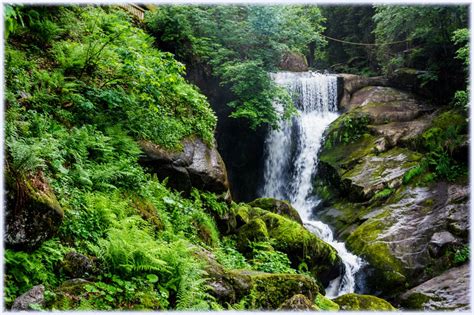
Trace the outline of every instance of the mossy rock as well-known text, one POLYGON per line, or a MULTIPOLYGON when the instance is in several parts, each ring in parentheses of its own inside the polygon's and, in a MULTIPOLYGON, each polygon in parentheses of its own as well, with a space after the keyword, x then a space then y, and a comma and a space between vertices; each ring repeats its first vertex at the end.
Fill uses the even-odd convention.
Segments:
POLYGON ((305 296, 301 294, 297 294, 292 297, 284 302, 278 309, 279 310, 292 310, 313 311, 317 310, 317 309, 311 300, 310 300, 305 296))
POLYGON ((144 198, 135 195, 131 197, 131 201, 132 205, 138 212, 141 217, 145 220, 149 222, 159 231, 164 230, 164 225, 161 219, 159 218, 157 210, 154 204, 148 200, 144 198))
POLYGON ((317 310, 328 311, 338 311, 340 308, 338 304, 334 302, 330 299, 319 293, 318 293, 315 300, 315 305, 317 310))
POLYGON ((68 310, 75 309, 79 305, 81 300, 84 299, 87 292, 84 286, 92 284, 92 282, 79 278, 64 281, 59 287, 54 290, 54 294, 52 299, 48 299, 45 306, 46 309, 55 310, 68 310))
POLYGON ((298 224, 283 217, 271 213, 267 213, 260 218, 265 222, 270 238, 275 240, 274 248, 282 252, 286 253, 292 262, 296 262, 298 265, 303 262, 307 264, 310 271, 311 271, 320 278, 330 277, 331 272, 333 276, 339 272, 334 270, 339 268, 340 259, 335 249, 298 224))
POLYGON ((386 301, 380 298, 374 296, 368 295, 362 295, 350 293, 338 297, 332 300, 340 306, 340 310, 347 311, 396 311, 396 308, 386 301))
POLYGON ((327 200, 334 199, 335 196, 343 196, 352 201, 367 201, 379 192, 388 188, 393 189, 399 187, 402 183, 404 174, 412 168, 417 166, 423 155, 404 148, 397 147, 382 153, 378 154, 374 149, 377 139, 369 134, 365 134, 361 139, 356 142, 344 145, 339 145, 330 149, 324 149, 321 153, 318 168, 319 177, 315 183, 316 191, 323 192, 323 197, 327 200))
POLYGON ((384 211, 357 227, 350 235, 347 239, 346 244, 351 251, 361 256, 369 262, 371 266, 375 267, 375 278, 379 279, 378 283, 375 283, 374 286, 386 292, 393 291, 399 291, 404 289, 406 281, 406 273, 401 262, 393 255, 387 243, 377 239, 379 235, 390 226, 391 222, 387 220, 388 212, 384 211))
POLYGON ((297 210, 287 201, 274 199, 275 198, 258 198, 248 204, 253 207, 257 207, 283 216, 301 224, 303 223, 299 214, 297 210))
POLYGON ((254 218, 246 224, 239 229, 238 236, 237 247, 241 252, 245 252, 249 251, 250 247, 249 248, 250 242, 264 241, 269 239, 269 235, 266 226, 265 222, 258 218, 254 218))
POLYGON ((18 174, 14 175, 7 168, 5 173, 7 196, 7 205, 5 213, 6 228, 5 235, 6 246, 10 248, 31 250, 37 248, 41 243, 55 235, 60 226, 64 216, 64 212, 56 198, 45 177, 41 171, 33 175, 27 176, 18 174))
POLYGON ((267 273, 243 270, 236 270, 231 273, 242 279, 246 279, 249 289, 249 294, 247 297, 249 309, 272 310, 278 309, 283 303, 297 294, 301 294, 311 301, 314 300, 320 290, 314 278, 305 275, 293 274, 271 274, 267 273))

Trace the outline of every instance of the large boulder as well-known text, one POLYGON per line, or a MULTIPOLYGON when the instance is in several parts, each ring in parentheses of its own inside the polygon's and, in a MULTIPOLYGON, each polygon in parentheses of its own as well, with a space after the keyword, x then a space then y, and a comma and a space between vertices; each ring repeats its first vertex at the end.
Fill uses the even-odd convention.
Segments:
POLYGON ((348 110, 360 107, 361 111, 368 114, 373 124, 382 124, 392 122, 410 121, 431 110, 432 109, 423 104, 421 104, 412 94, 390 87, 368 86, 359 90, 353 94, 347 107, 348 110))
POLYGON ((219 303, 223 304, 227 303, 231 304, 236 303, 242 299, 247 298, 250 304, 249 309, 275 310, 281 306, 284 302, 296 295, 301 294, 311 301, 314 300, 319 291, 319 287, 313 278, 305 275, 291 274, 272 274, 248 270, 228 270, 218 263, 212 253, 202 248, 196 248, 195 255, 201 260, 205 262, 205 267, 208 277, 207 283, 210 289, 210 294, 214 296, 219 303))
POLYGON ((7 247, 18 249, 30 250, 36 248, 44 241, 54 236, 59 228, 63 219, 64 214, 62 209, 47 181, 42 172, 27 176, 18 174, 14 174, 7 168, 5 173, 6 185, 6 196, 7 204, 5 214, 5 234, 4 238, 7 247))
POLYGON ((380 298, 374 296, 368 295, 362 295, 351 293, 337 297, 333 301, 340 306, 340 310, 347 311, 395 311, 396 309, 388 302, 380 298))
POLYGON ((454 311, 468 311, 470 308, 470 297, 469 293, 470 285, 470 272, 469 263, 462 266, 450 269, 442 274, 427 281, 410 290, 402 295, 402 306, 406 309, 412 310, 435 311, 445 310, 454 311))
POLYGON ((295 72, 299 72, 308 71, 308 64, 306 59, 304 55, 300 53, 294 52, 288 52, 283 55, 282 59, 279 64, 279 68, 283 70, 295 72))
POLYGON ((171 187, 186 194, 190 193, 192 187, 218 194, 224 194, 228 200, 230 198, 229 185, 225 164, 215 146, 210 146, 206 144, 199 138, 187 138, 182 143, 182 151, 176 151, 168 150, 158 145, 148 141, 142 141, 139 143, 143 153, 140 162, 143 166, 147 167, 161 179, 169 178, 167 184, 171 187))
POLYGON ((468 241, 467 232, 469 228, 468 210, 469 206, 468 195, 468 187, 454 184, 439 183, 432 187, 401 187, 390 195, 387 200, 378 206, 374 202, 373 206, 351 204, 342 202, 333 204, 331 208, 320 212, 319 216, 336 228, 336 233, 341 237, 345 238, 348 249, 364 258, 370 265, 372 271, 367 274, 367 287, 373 292, 381 292, 386 296, 393 296, 401 293, 408 288, 415 286, 441 273, 451 267, 454 263, 452 254, 464 246, 468 241))
POLYGON ((283 216, 258 208, 252 208, 248 206, 241 206, 236 209, 244 223, 237 231, 237 245, 240 250, 244 252, 250 248, 250 242, 257 241, 274 240, 273 247, 277 250, 287 254, 292 264, 292 268, 297 268, 303 261, 307 266, 309 271, 325 286, 329 285, 330 280, 337 278, 343 271, 343 266, 340 258, 334 248, 320 239, 300 224, 283 216))
POLYGON ((347 111, 350 109, 350 103, 352 94, 361 89, 368 86, 387 86, 388 82, 388 79, 382 76, 378 77, 367 77, 358 75, 350 74, 346 74, 338 74, 338 79, 341 83, 339 89, 342 90, 342 94, 340 97, 339 105, 342 110, 347 111))
POLYGON ((324 190, 329 190, 339 195, 343 195, 350 200, 359 201, 368 200, 384 189, 394 189, 400 186, 404 175, 407 171, 416 166, 422 155, 404 148, 393 148, 385 152, 378 153, 377 146, 377 138, 368 134, 364 134, 360 139, 352 143, 336 145, 329 148, 325 148, 320 152, 318 168, 318 177, 316 185, 316 189, 324 198, 324 190))
POLYGON ((281 215, 301 224, 303 224, 302 220, 297 210, 287 201, 274 199, 275 198, 259 198, 249 203, 250 206, 259 208, 281 215))
POLYGON ((45 288, 43 285, 38 285, 31 288, 30 290, 16 298, 12 306, 11 311, 25 311, 35 309, 35 306, 40 307, 44 305, 45 300, 44 296, 45 288))

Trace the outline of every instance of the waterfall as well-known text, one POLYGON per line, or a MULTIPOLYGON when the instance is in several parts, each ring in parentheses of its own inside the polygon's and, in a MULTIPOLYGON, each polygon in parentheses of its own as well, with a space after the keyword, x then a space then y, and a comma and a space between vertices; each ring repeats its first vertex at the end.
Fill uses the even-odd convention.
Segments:
MULTIPOLYGON (((297 209, 307 229, 335 248, 342 260, 345 267, 344 274, 331 281, 326 291, 326 296, 335 297, 347 293, 355 292, 355 275, 362 265, 362 259, 348 252, 344 243, 335 240, 331 228, 322 222, 312 219, 312 211, 320 201, 312 192, 312 179, 315 174, 318 161, 317 156, 322 140, 323 133, 330 123, 338 117, 337 110, 337 76, 310 72, 279 72, 271 75, 274 81, 287 89, 292 97, 298 113, 291 121, 284 121, 280 124, 279 129, 270 131, 265 142, 265 154, 264 185, 261 193, 263 197, 270 197, 287 200, 297 209)), ((281 104, 274 104, 276 110, 281 111, 281 104)))

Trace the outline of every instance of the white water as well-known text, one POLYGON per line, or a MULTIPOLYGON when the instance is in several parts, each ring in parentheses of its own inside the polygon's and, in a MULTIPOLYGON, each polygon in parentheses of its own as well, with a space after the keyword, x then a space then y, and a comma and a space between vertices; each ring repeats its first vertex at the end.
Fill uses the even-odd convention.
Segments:
MULTIPOLYGON (((332 231, 326 224, 311 219, 312 210, 320 201, 312 192, 312 179, 316 170, 318 153, 324 131, 331 122, 337 118, 337 76, 308 72, 299 73, 285 72, 280 72, 272 75, 274 81, 278 84, 283 86, 291 93, 299 114, 290 121, 281 123, 280 130, 270 130, 265 143, 265 153, 264 186, 262 196, 288 200, 298 211, 306 228, 336 249, 344 264, 345 270, 343 275, 331 281, 326 290, 326 296, 331 298, 347 293, 355 292, 355 274, 361 267, 363 262, 360 258, 348 252, 344 244, 334 239, 332 231)), ((275 103, 275 109, 281 111, 281 105, 275 103)))

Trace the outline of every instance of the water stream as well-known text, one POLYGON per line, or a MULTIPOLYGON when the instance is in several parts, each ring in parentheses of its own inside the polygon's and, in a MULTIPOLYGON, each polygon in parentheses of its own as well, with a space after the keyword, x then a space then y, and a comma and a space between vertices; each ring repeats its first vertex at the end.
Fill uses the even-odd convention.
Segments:
MULTIPOLYGON (((290 121, 282 122, 279 130, 270 130, 265 143, 265 156, 264 183, 261 195, 265 197, 270 197, 287 200, 298 210, 306 228, 336 249, 344 264, 345 268, 344 274, 330 282, 326 290, 326 296, 331 298, 347 293, 355 292, 355 275, 362 266, 363 262, 360 258, 348 252, 344 243, 335 240, 330 227, 322 222, 312 219, 312 211, 320 201, 312 192, 312 179, 315 174, 317 163, 317 156, 321 143, 323 134, 328 125, 338 117, 337 108, 337 76, 310 72, 279 72, 272 75, 274 81, 289 90, 299 114, 290 121)), ((276 110, 281 111, 281 104, 274 104, 276 110)))

